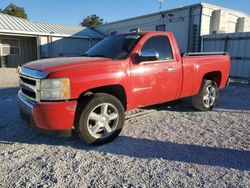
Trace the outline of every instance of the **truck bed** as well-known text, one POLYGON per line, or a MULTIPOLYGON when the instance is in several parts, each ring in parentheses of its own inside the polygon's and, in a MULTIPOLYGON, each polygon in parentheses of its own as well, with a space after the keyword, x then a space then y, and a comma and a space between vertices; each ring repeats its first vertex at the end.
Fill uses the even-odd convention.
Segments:
POLYGON ((189 53, 184 53, 183 56, 207 56, 222 55, 228 55, 228 53, 226 52, 187 52, 189 53))
POLYGON ((205 78, 210 79, 217 81, 218 87, 221 89, 225 87, 227 82, 230 69, 230 58, 226 52, 213 52, 215 53, 207 52, 202 52, 200 53, 188 53, 184 54, 182 58, 183 68, 183 86, 181 94, 181 98, 184 97, 196 95, 199 92, 202 80, 205 78))

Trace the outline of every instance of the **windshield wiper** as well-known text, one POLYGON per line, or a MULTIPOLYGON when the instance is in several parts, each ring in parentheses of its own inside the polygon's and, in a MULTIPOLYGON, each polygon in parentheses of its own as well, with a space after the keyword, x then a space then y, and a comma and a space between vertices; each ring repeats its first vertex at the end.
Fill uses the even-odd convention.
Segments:
POLYGON ((112 57, 109 57, 103 54, 96 54, 90 55, 85 53, 85 54, 80 55, 83 57, 99 57, 110 58, 112 57))
POLYGON ((83 54, 80 56, 85 57, 89 57, 89 55, 87 54, 83 54))
POLYGON ((111 58, 106 56, 107 55, 101 54, 95 54, 93 55, 89 55, 89 57, 98 57, 111 58))

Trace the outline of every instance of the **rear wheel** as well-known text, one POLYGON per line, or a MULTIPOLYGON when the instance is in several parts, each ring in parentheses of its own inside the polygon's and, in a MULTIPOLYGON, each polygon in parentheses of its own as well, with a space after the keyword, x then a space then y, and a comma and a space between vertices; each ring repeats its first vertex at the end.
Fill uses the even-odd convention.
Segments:
POLYGON ((98 145, 107 143, 113 140, 118 136, 122 129, 124 124, 125 115, 124 108, 120 101, 114 96, 102 93, 98 93, 93 95, 89 100, 83 102, 80 107, 80 111, 78 121, 76 127, 76 129, 80 137, 85 143, 94 145, 98 145))
POLYGON ((213 109, 216 105, 218 98, 219 91, 218 87, 216 83, 210 80, 203 80, 201 88, 198 94, 199 95, 193 96, 192 101, 194 108, 201 111, 208 111, 213 109))

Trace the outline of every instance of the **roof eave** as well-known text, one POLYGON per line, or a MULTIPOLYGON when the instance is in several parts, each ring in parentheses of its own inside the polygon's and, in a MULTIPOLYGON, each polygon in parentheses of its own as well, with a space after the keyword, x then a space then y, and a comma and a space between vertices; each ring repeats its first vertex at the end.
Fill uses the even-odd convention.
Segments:
POLYGON ((91 38, 98 39, 102 39, 101 37, 91 36, 84 36, 72 35, 68 35, 52 33, 44 33, 36 32, 20 31, 6 30, 0 29, 0 34, 11 34, 23 36, 34 36, 32 37, 40 36, 44 36, 59 37, 76 38, 83 38, 87 39, 91 38))

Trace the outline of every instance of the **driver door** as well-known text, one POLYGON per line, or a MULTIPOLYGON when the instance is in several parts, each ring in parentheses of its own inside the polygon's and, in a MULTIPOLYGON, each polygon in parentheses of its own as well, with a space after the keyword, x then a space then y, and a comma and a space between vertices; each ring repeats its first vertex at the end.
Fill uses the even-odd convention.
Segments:
POLYGON ((131 87, 135 106, 139 107, 151 105, 173 100, 177 98, 177 94, 180 88, 179 82, 181 78, 181 64, 174 59, 172 50, 170 42, 167 35, 159 35, 148 38, 144 44, 140 51, 153 50, 159 53, 159 59, 155 61, 142 62, 134 64, 131 64, 131 87))

